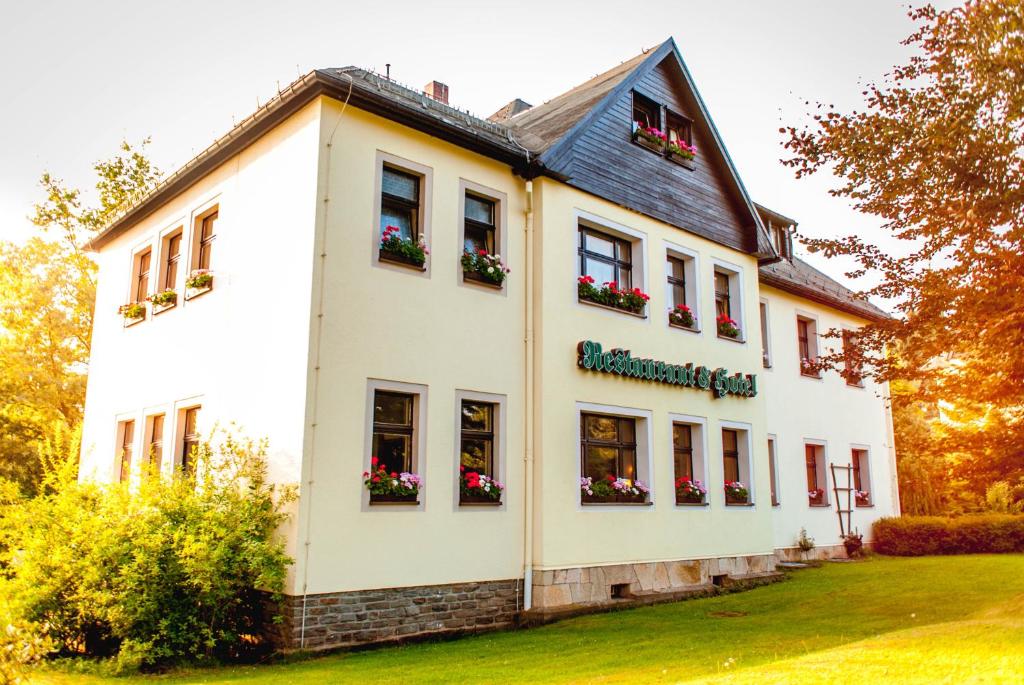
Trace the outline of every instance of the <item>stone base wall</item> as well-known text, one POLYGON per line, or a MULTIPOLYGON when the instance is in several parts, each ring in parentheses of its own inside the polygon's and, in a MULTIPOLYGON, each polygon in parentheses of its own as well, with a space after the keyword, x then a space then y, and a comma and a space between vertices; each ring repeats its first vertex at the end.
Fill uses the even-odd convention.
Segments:
POLYGON ((812 561, 822 561, 835 558, 842 559, 847 557, 845 547, 841 544, 836 545, 829 545, 817 546, 808 552, 804 552, 798 547, 779 548, 775 550, 775 556, 777 561, 793 562, 812 561))
POLYGON ((579 605, 611 602, 613 586, 626 586, 619 588, 621 599, 661 593, 668 594, 711 587, 718 582, 727 582, 770 574, 775 571, 775 558, 772 554, 707 559, 636 563, 539 571, 533 574, 533 608, 541 610, 579 605))
POLYGON ((504 580, 307 595, 305 603, 305 627, 303 631, 303 597, 287 596, 279 607, 284 621, 272 629, 271 639, 281 651, 318 650, 399 641, 422 636, 450 633, 476 632, 512 627, 521 606, 521 579, 504 580))

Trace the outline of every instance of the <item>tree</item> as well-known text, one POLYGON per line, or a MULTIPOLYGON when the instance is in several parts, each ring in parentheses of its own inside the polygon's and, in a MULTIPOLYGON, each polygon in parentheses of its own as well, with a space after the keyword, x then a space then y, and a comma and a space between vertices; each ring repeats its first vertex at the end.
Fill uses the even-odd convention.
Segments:
POLYGON ((40 457, 47 445, 74 431, 82 416, 95 294, 95 264, 81 247, 135 199, 155 186, 160 174, 143 153, 148 140, 136 148, 124 142, 114 157, 96 163, 96 205, 86 206, 80 192, 45 172, 40 181, 47 198, 36 206, 32 220, 43 232, 22 245, 0 242, 0 476, 19 483, 28 494, 36 490, 41 472, 40 457))
MULTIPOLYGON (((948 454, 963 454, 956 467, 980 497, 991 478, 1015 480, 1024 475, 1024 297, 1024 121, 1024 0, 972 0, 962 7, 941 12, 928 5, 908 12, 917 29, 903 42, 917 51, 910 61, 864 89, 865 107, 845 114, 820 103, 808 126, 782 128, 791 157, 782 161, 802 177, 828 168, 840 181, 831 194, 851 200, 857 210, 881 218, 883 228, 902 248, 887 251, 857 235, 805 241, 811 251, 854 257, 858 265, 849 277, 878 276, 877 284, 864 293, 896 301, 898 317, 867 326, 859 335, 855 361, 865 365, 865 373, 879 380, 906 379, 917 388, 916 400, 937 407, 940 400, 953 412, 972 414, 975 420, 951 421, 936 437, 935 446, 948 454)), ((823 356, 820 366, 843 369, 842 354, 823 356)))

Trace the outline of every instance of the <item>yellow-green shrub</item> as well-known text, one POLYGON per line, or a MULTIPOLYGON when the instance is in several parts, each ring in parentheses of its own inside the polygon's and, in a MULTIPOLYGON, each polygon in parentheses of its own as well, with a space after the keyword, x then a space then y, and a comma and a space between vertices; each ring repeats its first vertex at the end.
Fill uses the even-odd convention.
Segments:
POLYGON ((261 635, 263 592, 280 593, 290 559, 274 533, 286 516, 284 509, 294 493, 271 486, 266 479, 266 444, 226 436, 213 448, 205 442, 195 455, 199 477, 165 478, 147 473, 136 486, 81 483, 64 475, 51 478, 40 497, 6 506, 0 521, 0 569, 21 619, 43 625, 63 652, 116 657, 120 668, 152 667, 176 661, 231 656, 261 635))

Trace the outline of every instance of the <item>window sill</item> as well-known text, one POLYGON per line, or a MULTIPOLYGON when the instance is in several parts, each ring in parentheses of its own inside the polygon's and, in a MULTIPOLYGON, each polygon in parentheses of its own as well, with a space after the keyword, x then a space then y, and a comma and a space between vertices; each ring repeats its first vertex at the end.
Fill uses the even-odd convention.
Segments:
POLYGON ((675 504, 680 507, 708 507, 711 505, 707 502, 686 502, 677 500, 675 504))
POLYGON ((469 271, 463 271, 463 282, 499 291, 503 290, 504 286, 504 282, 500 283, 495 283, 489 280, 475 272, 469 271))
POLYGON ((645 138, 635 133, 632 135, 632 142, 637 145, 649 151, 659 155, 665 155, 665 147, 663 143, 656 143, 645 138))
POLYGON ((369 504, 373 506, 380 505, 418 506, 420 502, 416 496, 409 497, 401 496, 375 495, 370 495, 369 504))
POLYGON ((864 389, 865 385, 862 383, 852 383, 848 382, 846 383, 847 387, 849 387, 859 389, 864 389))
POLYGON ((492 500, 490 501, 465 501, 459 500, 459 507, 498 507, 502 506, 503 502, 499 500, 497 501, 492 500))
POLYGON ((648 507, 653 506, 653 502, 649 501, 644 502, 581 502, 582 507, 648 507))
POLYGON ((720 334, 716 335, 719 339, 741 344, 745 343, 745 339, 742 336, 738 337, 732 337, 720 334))
POLYGON ((734 503, 726 502, 726 507, 745 507, 749 508, 754 506, 754 503, 750 502, 744 503, 734 503))
POLYGON ((831 504, 825 503, 821 503, 817 504, 813 503, 808 503, 808 506, 812 508, 816 508, 829 509, 831 508, 831 504))
POLYGON ((405 268, 426 272, 427 268, 425 263, 419 264, 409 259, 383 251, 378 251, 378 258, 379 262, 401 266, 405 268))
POLYGON ((685 331, 697 334, 701 333, 699 327, 689 327, 669 322, 669 327, 679 330, 685 331))
POLYGON ((177 301, 161 305, 152 305, 152 312, 154 316, 174 308, 177 306, 177 301))
POLYGON ((875 505, 872 503, 868 503, 870 504, 855 504, 855 508, 874 508, 875 505))
POLYGON ((772 507, 777 507, 781 506, 781 502, 775 501, 774 500, 771 504, 772 507))
POLYGON ((132 319, 123 319, 123 327, 128 328, 140 323, 146 319, 145 315, 132 319))
POLYGON ((641 319, 645 319, 647 318, 646 314, 635 312, 599 303, 584 299, 578 299, 579 303, 598 308, 641 319))
POLYGON ((184 299, 187 300, 191 300, 201 296, 211 291, 213 287, 212 283, 201 288, 186 288, 184 299))
POLYGON ((666 152, 666 158, 670 161, 678 165, 691 170, 695 170, 695 160, 683 157, 670 152, 666 152))
POLYGON ((821 374, 806 373, 802 371, 800 372, 801 377, 816 380, 821 380, 822 378, 821 374))

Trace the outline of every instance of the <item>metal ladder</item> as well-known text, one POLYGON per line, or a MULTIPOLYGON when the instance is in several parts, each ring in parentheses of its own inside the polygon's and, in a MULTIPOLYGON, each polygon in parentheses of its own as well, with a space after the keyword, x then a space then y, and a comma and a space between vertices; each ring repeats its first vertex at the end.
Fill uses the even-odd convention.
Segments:
POLYGON ((843 466, 830 463, 833 485, 833 490, 836 503, 841 539, 852 533, 853 490, 852 483, 853 468, 851 464, 843 466), (845 471, 846 483, 845 487, 840 487, 836 471, 845 471), (846 508, 843 508, 840 493, 845 493, 846 499, 846 508), (844 527, 844 513, 846 518, 844 527))

